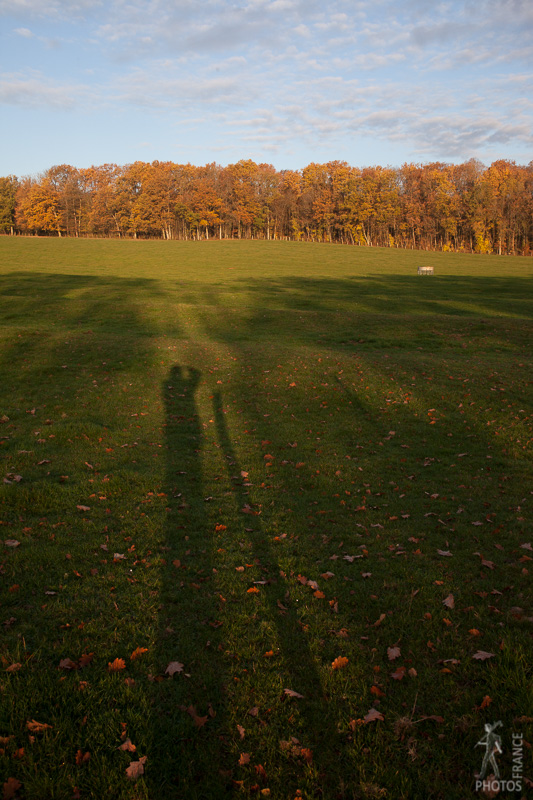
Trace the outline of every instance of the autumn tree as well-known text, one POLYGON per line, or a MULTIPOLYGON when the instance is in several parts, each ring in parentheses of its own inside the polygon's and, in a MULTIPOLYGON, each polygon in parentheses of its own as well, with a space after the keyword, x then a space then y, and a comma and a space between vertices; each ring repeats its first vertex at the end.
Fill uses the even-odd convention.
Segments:
POLYGON ((12 236, 14 232, 15 222, 16 196, 19 183, 15 176, 11 175, 6 177, 0 177, 0 232, 9 232, 12 236))

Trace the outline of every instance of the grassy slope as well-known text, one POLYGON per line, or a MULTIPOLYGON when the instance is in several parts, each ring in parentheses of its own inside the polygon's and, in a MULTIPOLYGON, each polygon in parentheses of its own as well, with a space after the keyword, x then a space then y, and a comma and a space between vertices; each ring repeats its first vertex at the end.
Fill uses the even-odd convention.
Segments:
POLYGON ((23 476, 0 485, 0 540, 21 542, 1 553, 2 642, 0 774, 21 781, 18 797, 217 798, 269 789, 275 798, 312 797, 464 798, 474 795, 474 774, 481 766, 483 722, 501 719, 506 750, 500 761, 503 777, 510 777, 510 731, 531 735, 531 615, 531 540, 532 268, 529 260, 287 243, 239 242, 186 243, 0 239, 0 419, 1 476, 23 476), (133 783, 125 774, 131 759, 147 756, 145 775, 133 783), (95 654, 84 669, 59 668, 63 658, 78 662, 83 653, 95 654), (53 726, 30 740, 29 719, 53 726), (164 670, 171 661, 184 663, 184 672, 169 679, 164 670), (434 264, 434 278, 417 278, 416 266, 434 264), (371 708, 381 711, 384 721, 362 723, 371 708), (128 736, 138 749, 135 754, 116 750, 128 736), (106 667, 117 657, 127 666, 113 675, 106 667), (342 670, 330 667, 339 655, 350 660, 342 670), (479 650, 495 654, 484 662, 471 658, 479 650), (401 654, 391 662, 387 650, 395 645, 401 654), (136 647, 146 648, 139 658, 129 659, 136 647), (442 605, 451 593, 455 607, 442 605))

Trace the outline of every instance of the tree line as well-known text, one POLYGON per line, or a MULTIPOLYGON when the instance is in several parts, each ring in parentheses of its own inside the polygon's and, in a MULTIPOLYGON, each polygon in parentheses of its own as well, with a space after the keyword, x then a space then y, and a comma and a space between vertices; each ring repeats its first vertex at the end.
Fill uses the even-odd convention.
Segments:
POLYGON ((497 160, 487 167, 473 159, 458 165, 442 163, 406 164, 398 168, 376 166, 359 169, 339 160, 323 164, 312 163, 300 170, 276 170, 273 166, 245 160, 223 167, 213 162, 202 167, 165 162, 137 162, 123 166, 108 164, 80 169, 67 165, 54 166, 38 176, 18 178, 14 176, 0 177, 0 231, 10 234, 195 240, 239 238, 278 239, 468 252, 531 255, 533 248, 533 162, 523 167, 510 160, 497 160))

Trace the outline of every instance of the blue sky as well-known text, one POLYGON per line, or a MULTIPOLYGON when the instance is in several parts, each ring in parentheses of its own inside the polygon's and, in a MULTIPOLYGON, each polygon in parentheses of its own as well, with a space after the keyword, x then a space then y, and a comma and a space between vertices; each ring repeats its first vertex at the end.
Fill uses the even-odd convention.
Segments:
POLYGON ((476 157, 486 164, 503 157, 525 164, 533 160, 533 0, 466 0, 438 3, 425 0, 121 0, 0 0, 0 174, 33 175, 61 162, 77 166, 159 160, 200 165, 214 161, 223 165, 247 158, 272 164, 278 169, 298 169, 313 161, 344 160, 355 166, 462 161, 476 157))

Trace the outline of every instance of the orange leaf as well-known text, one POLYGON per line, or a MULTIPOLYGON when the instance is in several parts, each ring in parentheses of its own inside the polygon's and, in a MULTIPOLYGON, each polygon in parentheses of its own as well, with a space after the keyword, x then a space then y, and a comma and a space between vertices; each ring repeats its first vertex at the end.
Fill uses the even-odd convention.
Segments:
POLYGON ((148 652, 148 648, 141 647, 137 647, 132 653, 130 657, 130 660, 134 660, 140 658, 144 653, 148 652))
POLYGON ((250 755, 247 753, 242 753, 240 756, 238 764, 242 766, 249 764, 250 760, 250 755))
POLYGON ((82 668, 86 667, 90 664, 94 657, 94 653, 84 653, 80 658, 78 664, 79 662, 79 667, 82 668))
POLYGON ((396 680, 402 680, 405 674, 406 669, 405 666, 399 666, 395 672, 391 673, 391 677, 396 680))
POLYGON ((36 720, 32 720, 27 722, 27 727, 30 732, 35 733, 41 733, 48 729, 52 729, 51 725, 44 723, 37 722, 36 720))
POLYGON ((250 588, 247 591, 247 593, 251 593, 251 594, 255 593, 259 593, 259 589, 255 586, 250 588))
POLYGON ((126 664, 124 660, 125 659, 117 658, 112 662, 108 662, 108 672, 112 673, 120 671, 126 669, 126 664))
POLYGON ((492 698, 488 695, 483 698, 479 708, 483 709, 487 707, 492 703, 492 698))
POLYGON ((376 696, 379 697, 385 696, 385 694, 378 686, 374 685, 373 685, 370 690, 371 693, 376 696))
POLYGON ((84 754, 81 749, 77 751, 76 756, 76 766, 80 766, 86 763, 90 760, 91 755, 89 751, 85 752, 84 754))
POLYGON ((333 661, 331 666, 333 670, 336 670, 344 668, 349 662, 349 659, 343 656, 339 656, 333 661))
POLYGON ((273 657, 274 654, 272 650, 265 652, 264 655, 265 658, 269 658, 273 657))
POLYGON ((323 599, 325 598, 325 594, 320 590, 318 590, 314 592, 314 596, 319 599, 323 599))
POLYGON ((124 751, 131 752, 136 752, 136 747, 131 741, 128 737, 117 749, 124 751))

